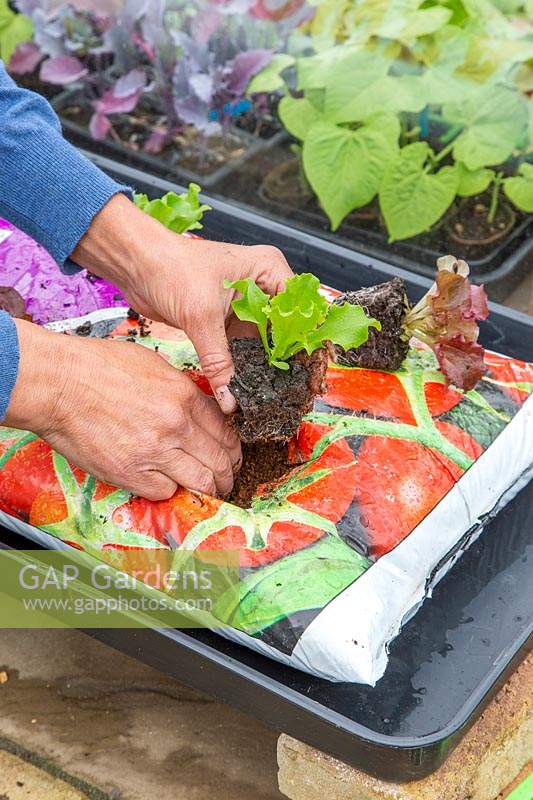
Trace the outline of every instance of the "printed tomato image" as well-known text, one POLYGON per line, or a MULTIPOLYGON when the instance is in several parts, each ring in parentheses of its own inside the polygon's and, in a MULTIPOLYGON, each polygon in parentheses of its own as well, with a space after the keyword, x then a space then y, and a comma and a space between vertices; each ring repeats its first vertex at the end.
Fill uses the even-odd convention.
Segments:
POLYGON ((363 412, 373 416, 394 418, 409 424, 415 424, 415 418, 403 385, 395 374, 358 368, 332 366, 328 369, 327 378, 327 393, 321 398, 325 403, 334 407, 345 408, 358 412, 363 412))
MULTIPOLYGON (((289 501, 303 508, 317 513, 333 522, 339 521, 346 512, 354 496, 356 483, 355 474, 355 457, 346 439, 340 439, 329 445, 321 455, 299 473, 300 478, 311 477, 323 471, 325 473, 320 479, 292 492, 288 496, 289 501)), ((328 427, 316 424, 305 423, 301 426, 295 445, 303 461, 307 461, 311 457, 314 447, 328 431, 328 427)))
POLYGON ((491 352, 486 352, 484 358, 485 364, 488 369, 488 373, 485 379, 492 381, 500 388, 517 404, 521 405, 533 391, 533 365, 519 360, 507 358, 491 352))
MULTIPOLYGON (((3 509, 16 516, 37 526, 45 525, 65 520, 68 515, 67 502, 62 484, 54 463, 54 455, 49 444, 28 434, 15 440, 12 446, 13 454, 0 471, 0 503, 3 509)), ((98 501, 113 492, 115 488, 95 480, 90 500, 98 501)), ((83 471, 74 466, 70 470, 80 489, 87 476, 83 471)))
MULTIPOLYGON (((403 384, 396 374, 358 368, 331 366, 327 374, 327 392, 321 399, 328 405, 338 408, 344 408, 377 417, 390 418, 409 424, 416 424, 413 410, 403 384)), ((442 382, 429 381, 425 383, 425 400, 431 415, 438 416, 450 410, 461 401, 463 394, 442 382)))
MULTIPOLYGON (((411 532, 437 504, 459 479, 464 471, 441 453, 413 441, 377 436, 367 438, 359 451, 355 471, 357 483, 355 494, 360 510, 361 525, 366 529, 370 553, 374 556, 380 556, 388 552, 411 532)), ((474 460, 481 454, 482 448, 467 434, 452 425, 438 421, 437 428, 449 441, 474 460)))
POLYGON ((134 530, 147 536, 151 536, 163 545, 169 546, 169 538, 178 546, 194 526, 214 515, 222 503, 219 499, 204 495, 200 496, 180 487, 171 499, 154 502, 143 498, 135 497, 115 510, 112 517, 114 523, 127 530, 134 530))
MULTIPOLYGON (((309 463, 293 470, 276 484, 264 498, 260 496, 255 500, 251 511, 244 512, 257 527, 258 535, 251 540, 247 537, 245 528, 233 525, 213 533, 200 545, 198 549, 241 549, 241 567, 255 567, 267 564, 304 548, 323 537, 328 525, 339 521, 351 504, 355 490, 355 465, 353 452, 345 440, 338 440, 329 445, 320 456, 309 463), (299 516, 301 521, 294 520, 299 516)), ((327 431, 325 426, 303 423, 293 447, 302 459, 309 459, 315 446, 327 431)), ((243 511, 236 508, 236 514, 243 511)))
MULTIPOLYGON (((32 435, 0 428, 0 508, 80 548, 105 550, 110 556, 123 550, 144 551, 181 547, 197 551, 240 550, 240 563, 245 570, 260 570, 330 539, 342 543, 339 532, 343 518, 348 525, 352 508, 366 531, 366 548, 375 558, 387 552, 410 533, 454 485, 482 452, 482 446, 471 437, 470 416, 480 417, 480 429, 490 429, 483 415, 490 414, 503 427, 506 420, 482 398, 485 408, 465 400, 465 395, 439 381, 435 365, 415 351, 398 374, 330 365, 327 376, 327 391, 317 408, 332 410, 311 412, 289 445, 289 469, 286 475, 268 486, 259 486, 250 508, 240 508, 217 498, 197 495, 180 488, 170 500, 151 502, 92 479, 32 435), (437 419, 448 412, 457 416, 446 423, 437 419)), ((155 349, 174 366, 185 370, 204 392, 210 393, 210 386, 200 371, 190 368, 196 363, 194 353, 182 333, 157 323, 142 326, 130 319, 116 326, 113 336, 129 336, 133 327, 139 335, 137 341, 155 349)), ((486 377, 522 401, 533 387, 533 367, 488 353, 486 377)))
MULTIPOLYGON (((355 489, 354 456, 346 440, 339 440, 328 446, 320 456, 309 464, 295 468, 271 489, 271 493, 263 499, 259 496, 251 512, 229 506, 219 499, 197 495, 180 488, 171 500, 156 502, 136 498, 114 510, 112 519, 116 525, 154 538, 165 546, 170 536, 176 546, 181 545, 189 534, 201 525, 214 519, 227 507, 223 521, 235 523, 216 526, 200 539, 197 550, 241 550, 241 567, 256 567, 269 563, 309 545, 321 538, 329 521, 335 523, 343 516, 352 501, 355 489), (250 538, 247 525, 238 524, 244 519, 257 529, 257 536, 250 538), (272 494, 276 497, 275 510, 279 518, 278 522, 272 508, 272 494), (302 509, 302 522, 291 519, 302 509), (316 522, 312 526, 306 520, 316 522)), ((309 459, 316 444, 327 431, 326 427, 304 423, 292 448, 300 459, 309 459)), ((105 545, 106 549, 116 545, 105 545)))
POLYGON ((29 523, 38 527, 49 524, 61 522, 68 516, 68 510, 65 497, 61 489, 59 488, 50 491, 41 491, 35 498, 30 508, 29 523))
POLYGON ((210 396, 213 396, 213 391, 210 384, 208 380, 202 373, 197 370, 187 369, 189 370, 184 370, 189 377, 191 378, 201 391, 210 396))
POLYGON ((425 400, 430 414, 435 417, 446 413, 456 406, 462 399, 464 395, 451 387, 444 384, 432 381, 427 381, 424 386, 425 392, 425 400))
POLYGON ((39 494, 44 493, 51 495, 57 492, 61 495, 61 490, 55 474, 50 447, 43 441, 27 436, 27 444, 24 438, 11 447, 13 454, 7 461, 0 472, 0 499, 4 510, 24 520, 28 520, 33 503, 39 494))
POLYGON ((240 526, 228 526, 210 536, 198 549, 203 550, 240 550, 240 566, 246 568, 257 567, 268 564, 302 549, 319 540, 324 534, 323 530, 287 520, 283 522, 276 522, 271 525, 268 531, 266 545, 256 548, 249 548, 245 532, 240 526))

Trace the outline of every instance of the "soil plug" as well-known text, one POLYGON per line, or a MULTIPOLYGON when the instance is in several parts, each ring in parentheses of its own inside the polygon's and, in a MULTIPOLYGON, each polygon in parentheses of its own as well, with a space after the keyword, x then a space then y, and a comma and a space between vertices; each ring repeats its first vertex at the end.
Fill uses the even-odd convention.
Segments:
POLYGON ((234 416, 234 422, 243 443, 288 441, 297 431, 303 416, 312 408, 314 398, 323 392, 328 359, 328 343, 337 344, 348 350, 357 348, 367 340, 370 327, 381 328, 379 321, 367 317, 360 305, 346 304, 342 306, 329 305, 319 292, 320 284, 318 278, 308 273, 289 278, 283 292, 271 299, 250 279, 226 282, 224 287, 238 290, 242 296, 231 304, 239 320, 256 323, 260 337, 233 339, 230 344, 236 372, 230 383, 230 389, 239 404, 234 416))
POLYGON ((414 307, 410 306, 403 281, 399 278, 374 286, 342 294, 333 302, 340 307, 350 304, 356 304, 382 324, 379 329, 369 330, 368 340, 356 349, 347 349, 337 343, 335 349, 338 362, 345 365, 388 371, 398 370, 407 353, 410 339, 414 337, 429 346, 435 353, 440 368, 448 383, 466 391, 472 389, 484 373, 483 348, 477 343, 479 332, 477 321, 486 319, 488 315, 487 299, 483 286, 472 285, 468 280, 469 268, 466 262, 449 255, 437 259, 438 270, 435 282, 423 298, 414 307))

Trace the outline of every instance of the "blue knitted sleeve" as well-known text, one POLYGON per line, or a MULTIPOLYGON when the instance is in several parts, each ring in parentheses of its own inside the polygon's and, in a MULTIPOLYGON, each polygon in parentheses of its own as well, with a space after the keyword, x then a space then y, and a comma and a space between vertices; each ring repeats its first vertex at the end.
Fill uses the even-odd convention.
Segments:
POLYGON ((19 357, 19 349, 17 331, 13 319, 5 312, 0 312, 0 422, 4 419, 16 380, 18 371, 19 357))
POLYGON ((23 230, 44 246, 65 272, 75 271, 75 266, 68 258, 88 228, 93 218, 112 196, 120 192, 130 193, 129 187, 120 185, 102 172, 63 138, 59 121, 48 102, 38 94, 19 88, 9 76, 0 60, 0 214, 23 230))

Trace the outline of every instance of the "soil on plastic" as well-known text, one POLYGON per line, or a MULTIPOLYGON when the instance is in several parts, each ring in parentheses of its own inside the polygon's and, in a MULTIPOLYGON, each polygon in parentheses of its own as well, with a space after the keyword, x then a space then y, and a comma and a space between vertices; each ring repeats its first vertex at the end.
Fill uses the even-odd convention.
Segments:
POLYGON ((288 371, 269 366, 261 340, 252 338, 236 338, 229 342, 236 373, 228 386, 239 404, 233 420, 242 442, 251 443, 274 441, 287 441, 298 429, 303 416, 312 408, 315 397, 325 391, 325 377, 328 360, 328 351, 324 348, 317 350, 309 357, 302 352, 290 359, 288 371))
POLYGON ((335 348, 338 363, 348 366, 362 367, 368 369, 387 370, 394 371, 399 369, 408 351, 408 341, 404 335, 402 324, 404 315, 409 306, 404 281, 398 277, 391 280, 374 286, 347 292, 336 298, 334 302, 339 305, 346 303, 362 306, 368 316, 375 318, 381 323, 381 330, 370 328, 367 342, 358 348, 345 351, 338 344, 335 348))
POLYGON ((266 491, 269 485, 283 476, 295 465, 289 465, 288 456, 288 443, 275 441, 266 443, 242 444, 243 461, 241 469, 236 477, 234 487, 228 501, 243 508, 249 508, 253 497, 258 494, 258 489, 262 486, 262 491, 266 491))

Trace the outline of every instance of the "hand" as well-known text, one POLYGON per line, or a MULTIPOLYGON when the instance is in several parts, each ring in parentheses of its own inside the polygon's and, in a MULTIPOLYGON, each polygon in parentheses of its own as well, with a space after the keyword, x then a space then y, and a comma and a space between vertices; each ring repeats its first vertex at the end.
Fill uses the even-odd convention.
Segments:
POLYGON ((155 353, 136 343, 81 338, 52 333, 30 323, 16 320, 21 354, 19 373, 4 424, 36 432, 55 449, 82 469, 101 480, 153 500, 167 499, 173 495, 178 485, 209 494, 225 496, 232 490, 234 470, 240 467, 241 455, 238 437, 212 398, 205 396, 188 377, 172 367, 155 353))
POLYGON ((223 279, 235 280, 249 277, 255 280, 266 293, 273 295, 282 290, 285 282, 293 274, 282 253, 271 246, 244 246, 213 242, 176 235, 138 209, 121 194, 111 199, 98 215, 72 255, 74 261, 116 284, 134 309, 146 316, 184 330, 191 340, 199 356, 202 369, 209 381, 222 410, 229 414, 235 409, 235 401, 227 386, 234 371, 227 343, 227 335, 257 335, 255 325, 238 323, 230 306, 237 292, 223 289, 223 279))

